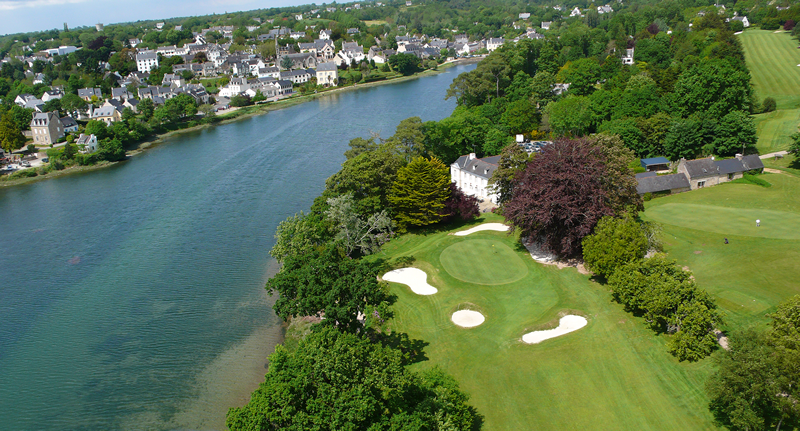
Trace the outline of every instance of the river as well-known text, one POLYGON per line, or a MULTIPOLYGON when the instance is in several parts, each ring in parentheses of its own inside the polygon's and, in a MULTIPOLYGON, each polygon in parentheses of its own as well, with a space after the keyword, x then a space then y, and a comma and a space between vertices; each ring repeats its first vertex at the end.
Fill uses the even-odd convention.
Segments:
POLYGON ((443 99, 447 88, 457 74, 475 67, 463 64, 431 77, 328 95, 317 100, 229 124, 174 136, 161 145, 111 168, 0 190, 0 232, 3 270, 0 279, 0 430, 223 429, 227 408, 244 404, 266 372, 266 357, 282 339, 282 324, 272 311, 263 284, 278 268, 268 254, 278 222, 308 207, 324 187, 324 180, 340 168, 349 139, 376 132, 387 138, 401 120, 413 116, 435 121, 450 115, 456 102, 443 99))

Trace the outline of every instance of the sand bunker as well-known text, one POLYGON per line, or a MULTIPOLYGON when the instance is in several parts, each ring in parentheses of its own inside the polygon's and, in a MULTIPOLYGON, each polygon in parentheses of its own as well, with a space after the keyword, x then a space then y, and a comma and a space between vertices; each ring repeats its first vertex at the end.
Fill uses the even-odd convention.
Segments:
POLYGON ((568 315, 563 317, 559 321, 559 326, 553 329, 538 331, 533 331, 522 336, 523 342, 530 344, 536 344, 548 339, 557 337, 577 330, 587 325, 587 319, 581 316, 573 315, 568 315))
POLYGON ((467 230, 454 233, 454 235, 459 236, 465 236, 476 232, 488 230, 493 231, 498 231, 503 232, 508 231, 510 227, 506 225, 499 223, 485 223, 467 230))
POLYGON ((453 323, 459 326, 468 328, 478 326, 485 321, 485 317, 480 313, 476 311, 470 310, 459 310, 452 314, 451 319, 453 323))
POLYGON ((404 268, 400 269, 394 270, 383 275, 383 279, 390 282, 394 282, 408 285, 413 292, 419 295, 433 295, 439 291, 435 288, 427 283, 427 274, 422 270, 415 268, 404 268))

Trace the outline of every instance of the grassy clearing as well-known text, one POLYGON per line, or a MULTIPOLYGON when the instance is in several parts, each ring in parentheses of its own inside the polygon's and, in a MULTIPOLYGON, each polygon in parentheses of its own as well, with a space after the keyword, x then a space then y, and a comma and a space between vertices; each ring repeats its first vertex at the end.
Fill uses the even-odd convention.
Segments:
POLYGON ((748 67, 751 73, 753 85, 760 98, 773 97, 777 103, 778 111, 755 116, 758 140, 757 147, 762 154, 786 149, 790 143, 789 136, 797 131, 800 120, 800 63, 800 51, 797 40, 793 39, 788 32, 776 32, 752 29, 746 31, 739 36, 743 46, 748 67))
POLYGON ((364 21, 367 26, 376 25, 383 25, 387 24, 387 21, 385 20, 366 20, 364 21))
MULTIPOLYGON (((645 218, 656 220, 664 226, 666 247, 670 256, 693 271, 699 285, 711 293, 725 313, 729 329, 766 323, 765 314, 775 310, 778 303, 793 295, 800 293, 800 286, 797 282, 800 271, 796 263, 800 261, 800 243, 799 239, 800 201, 796 198, 800 192, 800 178, 790 174, 765 174, 761 177, 773 185, 769 188, 745 184, 726 184, 652 200, 646 204, 645 218), (755 227, 756 218, 763 220, 760 228, 755 227), (729 238, 729 244, 724 244, 724 238, 729 238)), ((775 167, 779 164, 791 164, 791 156, 777 161, 765 161, 768 166, 775 167)))
MULTIPOLYGON (((693 430, 714 429, 702 387, 710 371, 710 362, 679 363, 667 353, 665 338, 657 336, 611 300, 608 290, 573 269, 562 270, 536 263, 519 243, 517 236, 501 232, 482 231, 462 238, 442 232, 423 235, 405 235, 392 241, 376 258, 392 259, 412 257, 414 266, 426 271, 430 283, 440 290, 432 296, 416 296, 406 286, 392 283, 391 288, 396 295, 394 327, 428 343, 425 349, 428 360, 413 366, 423 368, 439 365, 458 379, 462 388, 471 395, 471 401, 485 417, 485 430, 524 429, 553 430, 575 429, 636 430, 693 430), (570 334, 533 345, 520 342, 522 334, 554 322, 564 310, 588 317, 588 326, 570 334), (521 278, 499 285, 464 283, 462 274, 481 272, 500 273, 504 270, 521 274, 521 278), (481 312, 487 319, 481 326, 468 329, 457 327, 449 320, 452 312, 466 307, 481 312), (503 245, 502 259, 495 260, 495 252, 476 249, 503 245)), ((499 216, 487 214, 477 222, 503 222, 499 216)))
POLYGON ((757 130, 757 138, 758 136, 757 148, 761 154, 766 154, 787 149, 791 143, 790 136, 798 131, 798 124, 800 124, 800 109, 786 109, 763 114, 754 115, 754 120, 757 130))

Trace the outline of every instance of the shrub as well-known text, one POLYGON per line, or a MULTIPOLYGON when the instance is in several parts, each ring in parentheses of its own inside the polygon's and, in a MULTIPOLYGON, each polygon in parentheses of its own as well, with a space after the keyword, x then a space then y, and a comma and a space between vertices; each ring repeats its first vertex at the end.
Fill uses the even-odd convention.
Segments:
POLYGON ((12 179, 35 177, 38 175, 37 171, 33 169, 24 169, 26 170, 22 170, 12 173, 9 178, 12 179))
POLYGON ((762 104, 762 112, 770 112, 775 111, 776 107, 777 107, 775 99, 771 97, 766 97, 768 98, 765 98, 762 104))
POLYGON ((602 218, 594 229, 594 233, 584 238, 582 242, 583 257, 588 268, 602 277, 609 277, 617 267, 644 257, 648 247, 648 242, 644 231, 638 222, 630 214, 626 214, 621 218, 607 216, 602 218))

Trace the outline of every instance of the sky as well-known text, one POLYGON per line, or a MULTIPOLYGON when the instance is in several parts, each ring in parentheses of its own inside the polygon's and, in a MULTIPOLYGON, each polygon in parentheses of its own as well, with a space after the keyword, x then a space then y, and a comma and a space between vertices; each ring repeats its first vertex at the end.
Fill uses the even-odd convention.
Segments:
POLYGON ((85 26, 92 26, 97 23, 109 24, 142 20, 166 19, 176 17, 195 16, 219 13, 243 11, 264 8, 310 4, 315 0, 128 0, 0 0, 0 35, 57 29, 62 29, 65 21, 70 28, 85 26))

